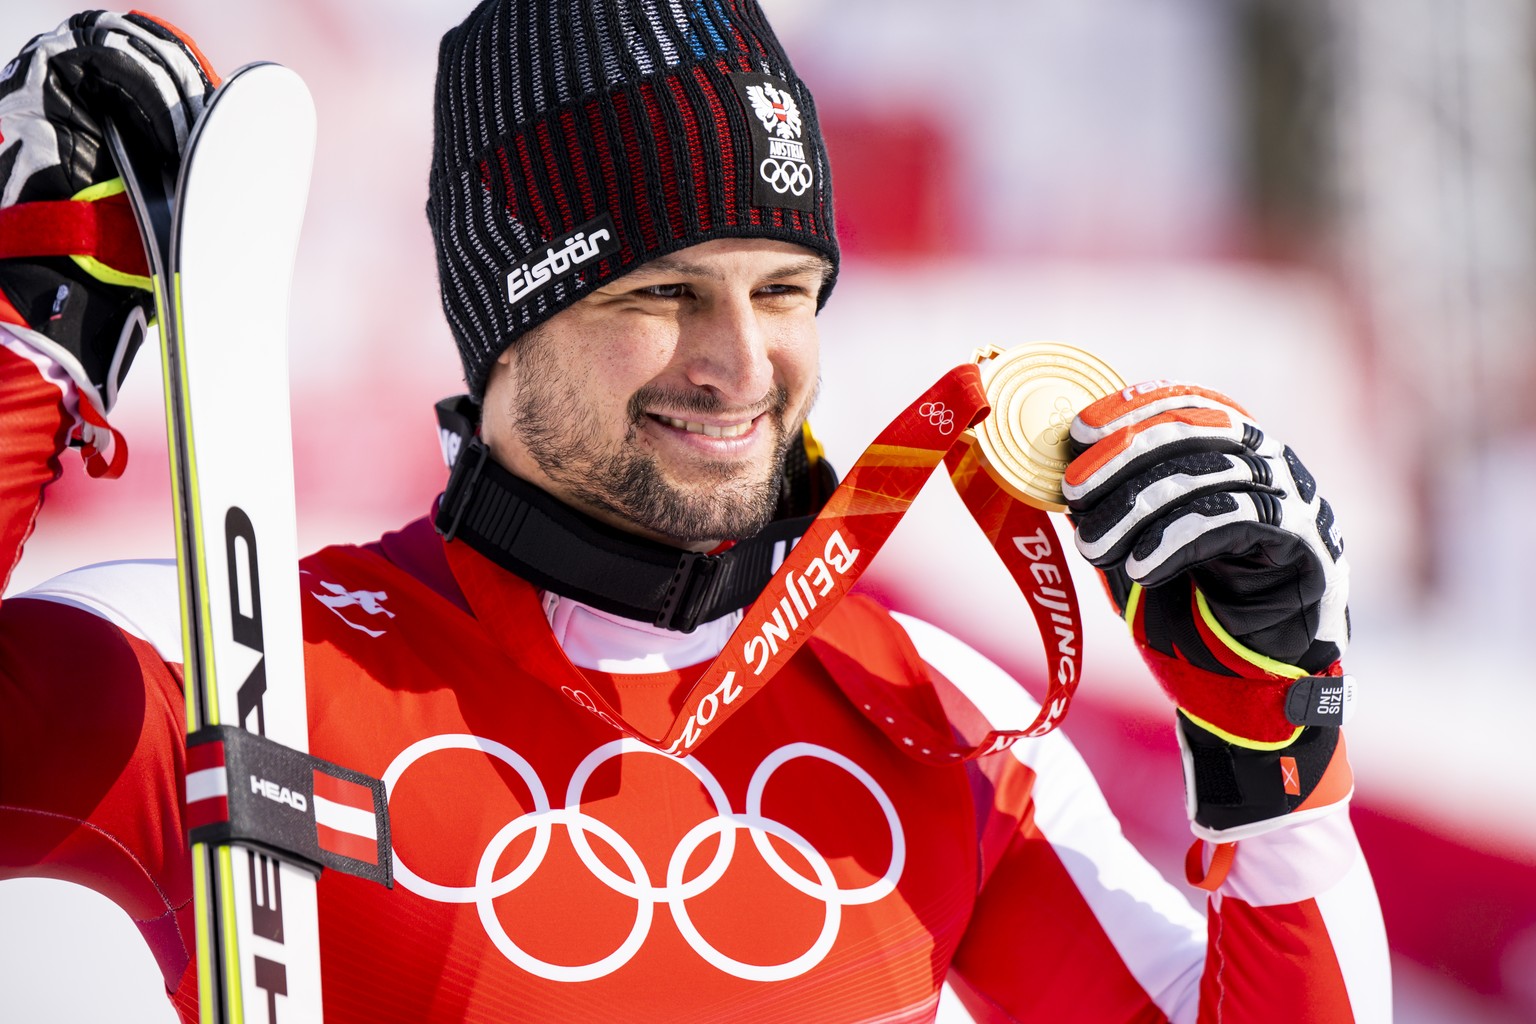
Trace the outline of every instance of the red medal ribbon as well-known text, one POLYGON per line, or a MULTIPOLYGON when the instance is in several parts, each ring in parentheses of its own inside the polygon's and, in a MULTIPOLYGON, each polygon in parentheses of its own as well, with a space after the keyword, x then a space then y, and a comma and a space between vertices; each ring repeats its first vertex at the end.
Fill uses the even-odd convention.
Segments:
POLYGON ((1064 550, 1048 513, 1011 497, 981 464, 974 445, 952 449, 946 460, 955 489, 1027 600, 1046 648, 1048 690, 1036 719, 1024 730, 1000 731, 992 734, 995 743, 1007 739, 997 750, 1023 736, 1040 736, 1052 730, 1064 718, 1081 676, 1082 630, 1078 601, 1064 550))
MULTIPOLYGON (((1024 729, 990 731, 974 745, 956 739, 947 723, 936 723, 891 693, 862 692, 857 695, 875 723, 916 758, 945 765, 1003 750, 1021 737, 1043 735, 1063 719, 1080 676, 1081 626, 1076 597, 1065 558, 1047 514, 1013 498, 980 465, 968 429, 990 412, 978 366, 966 363, 949 371, 893 420, 861 456, 685 698, 673 724, 661 738, 648 737, 630 725, 604 697, 592 693, 576 668, 564 661, 570 678, 547 680, 569 698, 623 732, 673 756, 686 756, 761 689, 806 641, 867 568, 940 462, 946 463, 956 489, 1028 600, 1048 649, 1050 688, 1036 720, 1024 729)), ((446 546, 454 571, 480 576, 487 570, 463 544, 446 546)))

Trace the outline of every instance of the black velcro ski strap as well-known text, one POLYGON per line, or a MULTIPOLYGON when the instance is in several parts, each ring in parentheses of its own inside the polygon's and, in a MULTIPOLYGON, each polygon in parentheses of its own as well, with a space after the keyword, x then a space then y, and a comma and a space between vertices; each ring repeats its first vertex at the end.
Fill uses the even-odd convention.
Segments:
POLYGON ((757 535, 719 554, 699 554, 644 540, 583 515, 499 466, 479 437, 463 440, 434 524, 446 540, 460 539, 488 559, 539 587, 624 617, 650 622, 662 628, 689 632, 701 623, 747 606, 759 595, 786 552, 811 523, 811 516, 774 521, 757 535))
POLYGON ((186 778, 187 824, 191 842, 254 845, 317 870, 325 867, 393 887, 391 846, 385 788, 381 781, 290 748, 244 729, 223 725, 202 728, 188 737, 186 778))
POLYGON ((1355 684, 1351 675, 1320 677, 1308 676, 1299 679, 1288 689, 1285 704, 1285 712, 1289 721, 1298 726, 1322 726, 1337 727, 1343 724, 1352 709, 1355 697, 1355 684))

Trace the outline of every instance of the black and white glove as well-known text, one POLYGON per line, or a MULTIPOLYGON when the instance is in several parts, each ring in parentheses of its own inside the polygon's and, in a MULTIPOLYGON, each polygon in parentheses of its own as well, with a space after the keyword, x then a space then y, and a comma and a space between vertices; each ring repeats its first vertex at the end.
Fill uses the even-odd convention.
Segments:
POLYGON ((104 121, 112 120, 128 144, 175 172, 193 124, 218 81, 193 44, 172 27, 139 13, 124 15, 95 11, 74 15, 53 32, 34 37, 0 72, 0 319, 60 363, 79 387, 84 417, 104 422, 155 309, 140 235, 105 140, 104 121))
POLYGON ((1070 427, 1075 457, 1063 481, 1080 552, 1103 573, 1110 595, 1129 624, 1146 662, 1178 706, 1191 815, 1197 834, 1220 841, 1267 831, 1289 815, 1324 808, 1348 798, 1352 783, 1338 728, 1353 698, 1353 685, 1339 665, 1348 642, 1348 569, 1333 511, 1294 451, 1263 432, 1240 406, 1221 394, 1191 385, 1154 382, 1129 388, 1085 408, 1070 427))

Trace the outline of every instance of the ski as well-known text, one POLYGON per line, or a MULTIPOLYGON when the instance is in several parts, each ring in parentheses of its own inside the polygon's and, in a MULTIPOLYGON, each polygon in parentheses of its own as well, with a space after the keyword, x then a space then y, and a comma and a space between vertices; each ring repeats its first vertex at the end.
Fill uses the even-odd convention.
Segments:
POLYGON ((289 292, 314 150, 315 112, 308 90, 297 74, 274 63, 242 67, 219 88, 194 126, 177 182, 126 148, 115 131, 110 139, 146 242, 155 288, 162 353, 182 610, 188 735, 187 796, 196 907, 200 1018, 207 1024, 322 1020, 316 866, 278 844, 241 839, 222 819, 253 790, 281 810, 315 812, 314 785, 273 781, 273 772, 242 763, 243 776, 224 766, 236 760, 231 726, 302 754, 308 749, 286 343, 289 292), (198 825, 213 826, 224 841, 199 840, 198 825), (192 746, 223 726, 217 742, 192 746))

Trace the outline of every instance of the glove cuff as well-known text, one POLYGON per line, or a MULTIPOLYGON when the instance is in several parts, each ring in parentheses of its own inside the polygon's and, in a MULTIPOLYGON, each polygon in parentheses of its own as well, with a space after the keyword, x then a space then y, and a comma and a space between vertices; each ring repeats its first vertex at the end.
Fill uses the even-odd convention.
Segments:
POLYGON ((1185 771, 1187 810, 1195 836, 1217 843, 1233 842, 1331 812, 1352 796, 1353 778, 1341 729, 1308 727, 1292 743, 1270 751, 1235 745, 1204 729, 1180 711, 1177 730, 1185 771))

